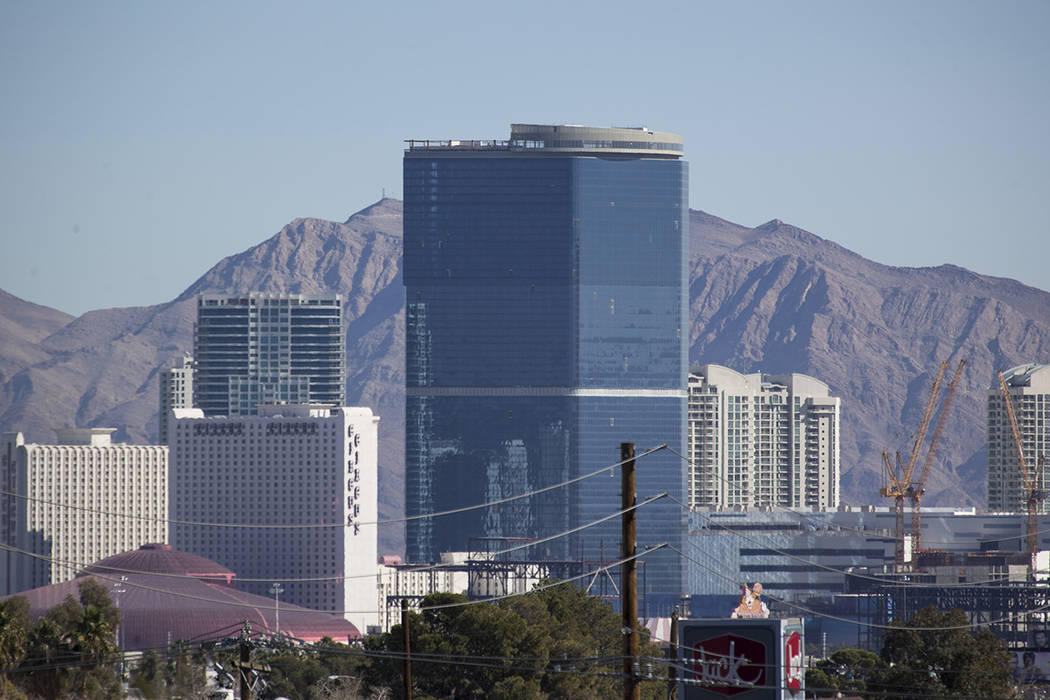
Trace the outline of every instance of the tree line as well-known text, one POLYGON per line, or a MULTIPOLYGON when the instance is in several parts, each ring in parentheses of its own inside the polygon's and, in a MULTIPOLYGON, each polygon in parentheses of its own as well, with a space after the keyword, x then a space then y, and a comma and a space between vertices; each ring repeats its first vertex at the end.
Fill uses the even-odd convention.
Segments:
MULTIPOLYGON (((621 692, 623 633, 619 617, 610 605, 569 584, 540 589, 528 595, 469 605, 465 596, 440 592, 423 598, 420 612, 408 612, 414 698, 481 698, 525 700, 617 697, 621 692)), ((0 698, 121 698, 125 682, 139 698, 206 698, 205 667, 234 669, 238 651, 234 646, 192 647, 181 641, 166 650, 145 650, 124 676, 116 636, 120 615, 104 586, 88 577, 79 583, 79 598, 69 597, 34 623, 30 620, 27 599, 15 596, 0 603, 0 698)), ((808 698, 848 695, 863 698, 1005 698, 1030 696, 1033 691, 1014 682, 1003 643, 986 630, 970 631, 965 613, 928 608, 886 630, 881 653, 846 648, 812 664, 805 674, 808 698)), ((271 640, 255 645, 252 660, 269 666, 253 696, 266 700, 282 697, 324 700, 366 698, 394 700, 402 697, 403 635, 399 624, 388 633, 366 637, 361 646, 351 647, 326 639, 311 645, 274 645, 271 640)), ((642 697, 653 700, 669 696, 664 652, 643 633, 638 673, 650 679, 642 683, 642 697)), ((232 688, 234 673, 219 673, 232 688)))

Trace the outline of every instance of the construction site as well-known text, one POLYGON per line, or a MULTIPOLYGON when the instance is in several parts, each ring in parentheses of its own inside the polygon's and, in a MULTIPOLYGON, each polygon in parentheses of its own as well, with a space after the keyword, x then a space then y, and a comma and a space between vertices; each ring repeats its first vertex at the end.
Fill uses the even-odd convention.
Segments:
POLYGON ((1013 507, 1008 510, 1024 515, 1023 537, 976 541, 971 552, 948 551, 923 545, 922 500, 935 454, 949 417, 951 406, 965 362, 960 360, 946 389, 941 392, 949 365, 943 362, 931 387, 930 394, 906 459, 898 451, 892 458, 887 450, 882 453, 886 484, 878 493, 891 500, 894 517, 894 564, 890 567, 856 567, 847 573, 845 598, 853 601, 866 646, 874 648, 885 626, 907 620, 924 607, 933 606, 943 610, 955 608, 965 612, 971 625, 989 629, 1012 649, 1050 649, 1046 640, 1050 619, 1050 552, 1039 549, 1039 515, 1046 512, 1045 456, 1030 460, 1034 445, 1023 437, 1035 425, 1032 407, 1016 408, 1016 395, 1004 373, 997 373, 999 400, 989 400, 989 422, 1001 411, 1009 428, 1009 445, 1003 445, 1005 468, 1020 476, 1010 493, 1013 507), (936 424, 927 442, 928 429, 936 413, 936 424), (906 503, 911 503, 910 529, 906 515, 906 503))

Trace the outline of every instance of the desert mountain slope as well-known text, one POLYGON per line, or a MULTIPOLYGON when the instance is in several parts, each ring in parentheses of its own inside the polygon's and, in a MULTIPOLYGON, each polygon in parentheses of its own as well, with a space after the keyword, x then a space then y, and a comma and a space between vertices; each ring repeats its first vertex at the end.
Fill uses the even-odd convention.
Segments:
MULTIPOLYGON (((843 490, 846 503, 877 503, 882 449, 906 451, 940 361, 966 359, 968 364, 929 484, 925 503, 984 506, 984 400, 995 369, 1050 358, 1050 294, 1010 280, 982 276, 957 267, 899 268, 875 263, 815 235, 777 220, 750 229, 695 210, 691 214, 690 358, 694 364, 720 363, 741 371, 802 372, 824 380, 842 400, 843 490)), ((341 222, 299 218, 259 245, 220 261, 173 301, 158 306, 92 311, 76 319, 0 293, 0 330, 8 331, 0 352, 0 430, 22 430, 32 442, 52 441, 52 426, 118 426, 118 439, 145 442, 157 439, 157 373, 191 350, 196 296, 203 293, 289 292, 342 294, 347 306, 348 403, 369 406, 380 416, 380 516, 397 516, 403 509, 404 295, 401 279, 401 201, 384 199, 341 222)), ((400 530, 392 527, 381 535, 383 551, 400 549, 400 530)))
POLYGON ((898 268, 877 264, 817 236, 775 220, 740 235, 738 246, 727 249, 720 239, 714 246, 707 242, 708 214, 692 213, 691 319, 691 361, 724 363, 740 371, 802 372, 824 380, 843 401, 842 430, 843 492, 848 503, 878 502, 877 489, 881 482, 881 449, 907 451, 941 360, 968 362, 928 484, 926 504, 985 505, 985 396, 996 369, 1050 358, 1050 294, 1007 279, 986 277, 949 265, 932 268, 898 268))

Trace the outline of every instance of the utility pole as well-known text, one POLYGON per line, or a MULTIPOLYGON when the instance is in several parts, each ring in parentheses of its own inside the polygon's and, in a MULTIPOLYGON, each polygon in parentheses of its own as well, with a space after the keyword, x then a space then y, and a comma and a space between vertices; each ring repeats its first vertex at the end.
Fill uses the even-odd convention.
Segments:
POLYGON ((405 655, 403 665, 404 696, 405 700, 412 700, 411 660, 410 653, 410 638, 408 616, 408 602, 406 598, 402 598, 401 603, 401 620, 404 651, 405 655))
POLYGON ((623 673, 624 677, 624 700, 640 700, 640 688, 635 670, 639 651, 636 586, 637 582, 636 562, 634 558, 636 546, 635 473, 635 443, 621 443, 620 449, 622 467, 621 489, 622 509, 625 511, 622 516, 622 559, 632 558, 621 565, 621 601, 624 641, 623 673))
POLYGON ((238 669, 240 681, 240 700, 251 700, 251 689, 250 676, 252 672, 261 673, 268 673, 271 669, 268 664, 252 664, 250 657, 250 638, 251 630, 250 623, 245 619, 239 642, 239 660, 234 664, 238 669))
POLYGON ((240 696, 241 700, 251 700, 251 687, 249 681, 249 676, 251 667, 250 654, 250 648, 248 642, 248 636, 249 626, 246 620, 239 644, 239 660, 240 696))
POLYGON ((115 594, 116 607, 118 612, 117 642, 120 654, 119 675, 121 683, 124 684, 125 662, 124 637, 124 627, 123 614, 121 610, 121 600, 122 596, 126 591, 125 584, 128 580, 128 576, 120 576, 118 581, 113 583, 113 590, 115 594))
POLYGON ((669 658, 670 662, 668 670, 668 700, 678 700, 677 676, 678 650, 678 635, 679 613, 677 605, 672 613, 670 630, 669 651, 669 658))

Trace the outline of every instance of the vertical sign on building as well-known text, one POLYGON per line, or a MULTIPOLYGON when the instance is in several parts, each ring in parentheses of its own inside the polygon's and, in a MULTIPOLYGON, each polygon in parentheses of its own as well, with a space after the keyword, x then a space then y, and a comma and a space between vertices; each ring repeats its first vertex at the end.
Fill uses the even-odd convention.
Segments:
POLYGON ((347 464, 347 526, 351 534, 355 536, 360 535, 360 470, 359 463, 360 433, 356 431, 354 425, 350 424, 347 430, 348 443, 347 464))

